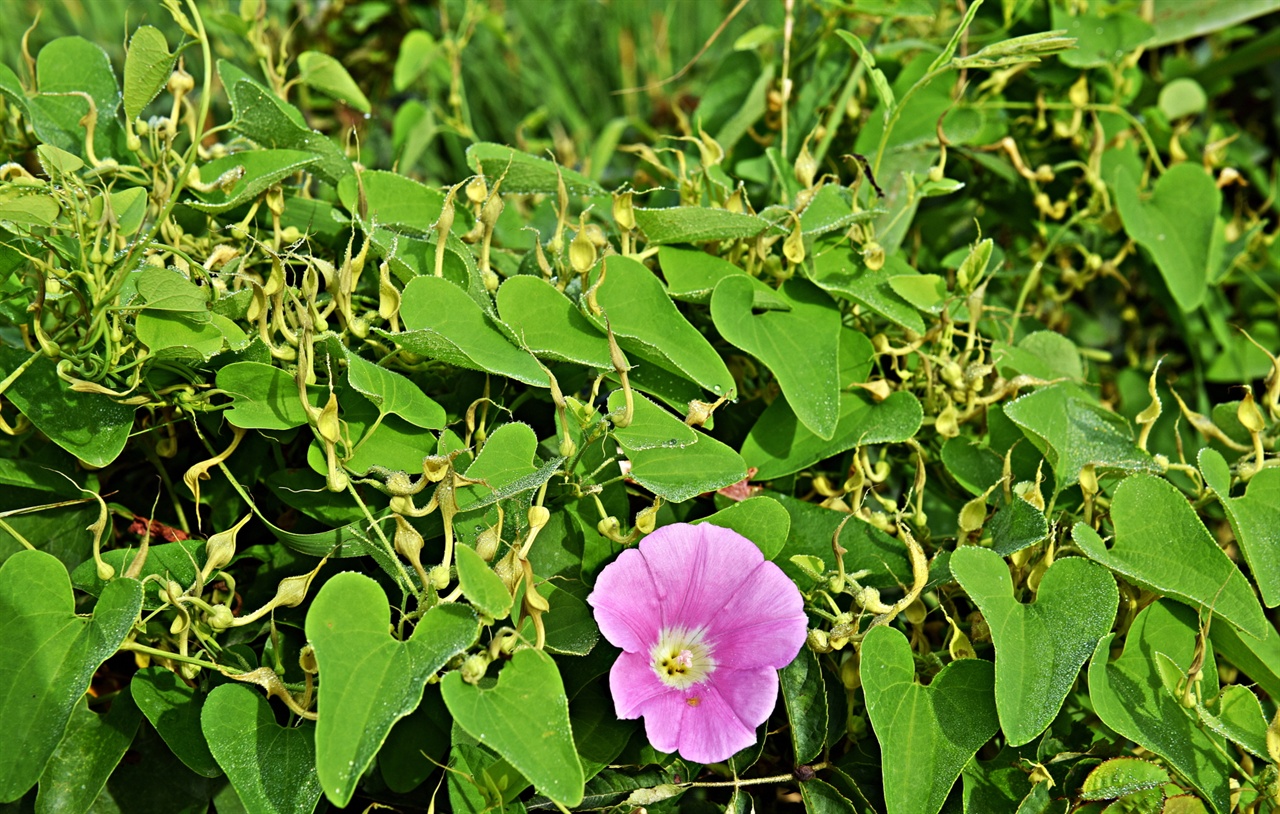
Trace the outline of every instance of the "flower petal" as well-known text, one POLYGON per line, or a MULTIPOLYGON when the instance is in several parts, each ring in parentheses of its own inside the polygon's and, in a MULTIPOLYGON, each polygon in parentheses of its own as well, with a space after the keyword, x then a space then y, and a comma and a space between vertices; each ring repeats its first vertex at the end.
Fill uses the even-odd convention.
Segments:
POLYGON ((659 529, 642 540, 638 548, 646 561, 657 589, 664 628, 682 627, 688 630, 704 629, 764 562, 763 554, 753 542, 733 531, 711 525, 670 524, 659 529))
MULTIPOLYGON (((778 680, 776 671, 769 668, 749 670, 722 670, 718 669, 709 681, 689 688, 684 695, 697 698, 697 705, 690 705, 686 699, 679 732, 678 749, 682 757, 701 764, 720 762, 756 742, 756 728, 768 718, 776 703, 778 680)), ((646 714, 646 729, 648 733, 650 715, 646 714)))
POLYGON ((617 559, 602 570, 587 601, 593 607, 596 621, 605 638, 613 645, 631 653, 641 652, 646 654, 657 641, 662 624, 659 592, 642 551, 631 549, 623 552, 617 559))
POLYGON ((614 700, 616 714, 619 719, 634 719, 646 714, 650 705, 661 696, 668 694, 681 699, 680 692, 662 683, 654 671, 646 654, 624 652, 618 657, 610 671, 610 691, 614 700))
POLYGON ((803 609, 803 599, 792 581, 774 563, 764 562, 741 581, 724 606, 706 623, 708 644, 717 663, 722 668, 745 669, 765 667, 780 669, 793 660, 806 639, 808 619, 803 609))

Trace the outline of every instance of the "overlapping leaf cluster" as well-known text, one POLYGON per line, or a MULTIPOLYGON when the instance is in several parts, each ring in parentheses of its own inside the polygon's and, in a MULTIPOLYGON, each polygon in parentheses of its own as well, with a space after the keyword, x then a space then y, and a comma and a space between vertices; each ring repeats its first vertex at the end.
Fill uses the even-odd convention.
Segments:
MULTIPOLYGON (((465 94, 482 68, 462 66, 504 18, 474 3, 423 18, 384 55, 403 102, 388 137, 375 80, 321 50, 298 49, 286 22, 251 0, 235 10, 165 0, 170 20, 133 29, 122 64, 83 36, 58 37, 39 48, 25 75, 0 67, 0 716, 21 748, 0 757, 0 801, 43 812, 105 810, 300 812, 384 805, 406 810, 749 810, 792 799, 814 814, 1027 811, 1266 811, 1279 804, 1280 492, 1274 101, 1247 81, 1277 39, 1269 4, 1091 4, 781 3, 735 37, 661 135, 637 111, 608 123, 572 106, 570 86, 550 88, 596 143, 558 144, 562 162, 477 137, 465 94), (747 535, 800 586, 812 622, 807 648, 781 673, 782 699, 755 746, 713 767, 654 752, 636 722, 615 720, 606 677, 613 658, 584 601, 601 566, 656 527, 678 521, 716 523, 747 535), (367 112, 376 123, 364 148, 339 125, 367 112), (417 176, 416 167, 456 169, 457 177, 417 176)), ((323 31, 330 43, 391 13, 369 2, 323 31)))

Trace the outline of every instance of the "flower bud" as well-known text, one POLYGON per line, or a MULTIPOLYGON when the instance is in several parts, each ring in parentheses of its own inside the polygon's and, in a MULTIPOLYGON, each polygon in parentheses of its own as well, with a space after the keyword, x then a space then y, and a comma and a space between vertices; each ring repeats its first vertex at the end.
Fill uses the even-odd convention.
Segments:
POLYGON ((460 669, 462 679, 467 683, 475 685, 484 677, 487 671, 490 661, 486 654, 477 653, 468 657, 463 663, 460 669))
POLYGON ((958 412, 953 403, 948 402, 945 408, 937 416, 935 422, 935 428, 938 434, 945 438, 953 438, 959 435, 958 412))
POLYGON ((577 448, 576 443, 571 437, 565 436, 561 441, 558 448, 559 454, 565 458, 571 458, 576 454, 577 448))
POLYGON ((827 632, 820 629, 809 629, 807 636, 807 643, 811 650, 818 653, 825 653, 831 650, 827 632))
POLYGON ((611 515, 599 521, 597 525, 597 530, 600 535, 612 540, 621 537, 621 530, 620 523, 617 517, 611 515))
POLYGON ((918 597, 905 608, 904 615, 908 622, 913 625, 922 625, 927 615, 927 610, 923 602, 918 597))
POLYGON ((504 203, 501 195, 494 193, 484 204, 481 210, 480 219, 486 229, 493 229, 499 218, 504 208, 504 203))
POLYGON ((714 408, 713 404, 694 399, 689 401, 688 406, 688 412, 684 423, 689 426, 703 426, 707 420, 711 418, 714 408))
POLYGON ((477 535, 475 547, 478 554, 486 562, 492 561, 497 552, 500 542, 500 525, 496 524, 483 530, 477 535))
POLYGON ((633 191, 629 189, 622 192, 615 192, 613 196, 612 213, 615 223, 620 230, 629 231, 636 229, 636 224, 632 199, 633 191))
POLYGON ((313 646, 310 644, 305 644, 301 649, 299 653, 299 666, 302 671, 307 674, 314 675, 318 673, 318 664, 313 646))
POLYGON ((794 167, 795 178, 803 188, 807 189, 813 186, 818 167, 817 162, 808 150, 808 143, 806 139, 795 162, 794 167))
POLYGON ((550 513, 548 509, 543 506, 535 505, 529 508, 527 515, 528 522, 531 529, 540 529, 548 523, 550 518, 550 513))
POLYGON ((862 255, 863 261, 867 268, 872 271, 877 271, 884 267, 885 259, 885 253, 883 247, 876 241, 870 241, 862 248, 862 255))
POLYGON ((207 576, 229 564, 236 553, 236 538, 239 532, 253 515, 247 514, 234 526, 228 530, 211 535, 206 542, 206 561, 203 573, 207 576))
POLYGON ((486 181, 483 175, 477 175, 468 183, 465 189, 465 193, 468 200, 473 204, 483 204, 489 198, 489 194, 486 181))
POLYGON ((399 554, 411 562, 417 562, 424 543, 422 535, 400 514, 394 515, 397 528, 394 537, 394 547, 399 554))
POLYGON ((958 521, 958 528, 962 533, 967 535, 980 530, 985 523, 987 510, 986 495, 979 495, 966 503, 959 512, 958 521))
POLYGON ((1252 434, 1262 433, 1266 428, 1265 420, 1254 399, 1251 389, 1247 389, 1245 396, 1238 404, 1236 415, 1242 426, 1252 434))
POLYGON ((432 585, 437 591, 443 590, 448 586, 450 579, 450 571, 448 567, 442 564, 432 568, 429 574, 429 578, 432 585))
POLYGON ((569 248, 569 258, 572 269, 579 274, 584 274, 595 265, 597 256, 596 248, 588 237, 585 224, 581 224, 569 248))
POLYGON ((167 83, 167 90, 173 94, 181 94, 185 95, 193 90, 195 86, 194 78, 182 68, 178 68, 171 75, 167 83))
POLYGON ((660 504, 656 503, 637 513, 635 522, 635 526, 641 533, 646 534, 652 533, 656 526, 656 516, 658 512, 660 504))
POLYGON ((206 620, 212 630, 216 632, 230 628, 234 625, 235 619, 230 609, 224 604, 217 604, 212 606, 212 612, 207 615, 206 620))

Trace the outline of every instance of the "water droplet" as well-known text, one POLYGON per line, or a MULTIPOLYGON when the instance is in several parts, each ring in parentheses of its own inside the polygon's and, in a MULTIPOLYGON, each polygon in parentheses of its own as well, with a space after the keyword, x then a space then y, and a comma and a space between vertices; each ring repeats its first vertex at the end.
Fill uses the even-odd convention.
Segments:
POLYGON ((719 385, 713 385, 713 388, 712 388, 714 392, 718 393, 722 392, 722 387, 719 385))
POLYGON ((1165 239, 1165 235, 1164 234, 1160 234, 1157 236, 1157 240, 1162 241, 1166 240, 1165 239))

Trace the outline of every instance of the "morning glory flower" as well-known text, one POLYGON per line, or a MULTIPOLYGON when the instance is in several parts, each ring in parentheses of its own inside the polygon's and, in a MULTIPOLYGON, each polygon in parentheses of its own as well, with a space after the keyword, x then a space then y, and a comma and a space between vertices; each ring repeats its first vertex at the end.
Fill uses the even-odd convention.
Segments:
POLYGON ((721 762, 756 741, 755 730, 774 709, 778 690, 778 670, 793 661, 806 639, 807 620, 798 588, 751 541, 736 532, 711 525, 670 524, 655 531, 603 569, 588 599, 604 637, 623 651, 610 671, 610 687, 619 719, 643 718, 649 742, 659 751, 676 752, 696 763, 721 762))

